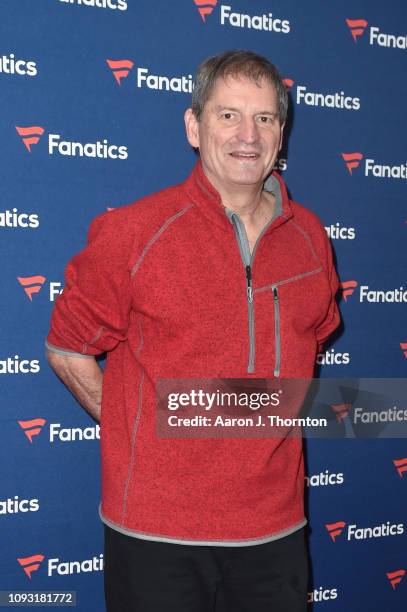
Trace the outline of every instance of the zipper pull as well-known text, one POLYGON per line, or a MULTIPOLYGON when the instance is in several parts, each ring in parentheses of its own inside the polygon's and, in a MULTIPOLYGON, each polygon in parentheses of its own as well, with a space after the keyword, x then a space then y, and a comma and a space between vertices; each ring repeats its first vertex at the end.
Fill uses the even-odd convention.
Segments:
POLYGON ((277 287, 273 287, 273 289, 274 301, 278 301, 278 294, 277 287))
POLYGON ((250 304, 251 303, 253 302, 253 295, 252 282, 251 269, 250 265, 248 265, 244 268, 246 269, 247 289, 248 300, 250 304))

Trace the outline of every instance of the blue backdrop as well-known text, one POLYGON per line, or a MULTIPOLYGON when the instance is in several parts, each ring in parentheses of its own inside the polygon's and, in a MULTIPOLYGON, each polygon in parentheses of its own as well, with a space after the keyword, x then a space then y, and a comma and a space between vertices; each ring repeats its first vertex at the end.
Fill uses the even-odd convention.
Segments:
MULTIPOLYGON (((76 590, 78 611, 103 611, 102 568, 102 526, 98 518, 99 488, 99 430, 46 365, 43 344, 54 299, 63 286, 63 270, 69 258, 84 246, 89 221, 109 207, 118 207, 185 178, 196 159, 184 136, 183 113, 190 103, 191 76, 203 58, 229 48, 247 48, 265 55, 278 66, 290 91, 290 122, 278 166, 293 198, 318 213, 331 237, 343 290, 341 331, 318 360, 321 377, 405 377, 407 364, 406 295, 406 109, 407 6, 404 0, 309 1, 306 5, 290 0, 58 0, 1 0, 0 87, 2 121, 0 125, 0 230, 3 267, 2 280, 0 363, 1 401, 0 457, 3 473, 0 496, 0 590, 76 590)), ((307 501, 311 532, 312 579, 309 598, 314 606, 349 612, 359 610, 396 612, 405 609, 407 598, 407 444, 405 440, 308 440, 307 445, 307 501), (361 538, 359 529, 398 524, 397 534, 361 538)))

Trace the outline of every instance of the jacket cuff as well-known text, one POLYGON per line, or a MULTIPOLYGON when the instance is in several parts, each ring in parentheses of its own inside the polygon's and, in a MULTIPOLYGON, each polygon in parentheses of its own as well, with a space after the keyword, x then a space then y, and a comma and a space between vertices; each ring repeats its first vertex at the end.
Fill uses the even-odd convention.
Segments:
POLYGON ((57 347, 46 340, 45 342, 45 346, 48 351, 64 356, 74 357, 79 358, 91 358, 94 356, 75 352, 66 348, 57 347))

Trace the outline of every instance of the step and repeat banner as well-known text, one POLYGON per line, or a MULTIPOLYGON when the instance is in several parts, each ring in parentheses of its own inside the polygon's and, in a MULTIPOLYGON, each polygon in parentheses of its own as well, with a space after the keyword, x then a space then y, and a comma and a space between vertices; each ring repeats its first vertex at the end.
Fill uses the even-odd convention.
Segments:
MULTIPOLYGON (((0 591, 76 591, 77 610, 103 612, 103 532, 99 517, 99 427, 81 408, 48 367, 43 351, 53 302, 63 289, 65 263, 84 246, 89 223, 97 215, 186 178, 196 159, 184 136, 183 113, 190 103, 195 68, 205 58, 226 49, 243 48, 262 53, 279 67, 291 96, 286 141, 276 165, 294 198, 318 214, 331 238, 341 282, 342 327, 317 359, 316 369, 322 378, 404 378, 407 371, 406 278, 407 213, 406 110, 407 6, 404 0, 370 1, 311 0, 306 5, 290 0, 4 0, 0 1, 0 169, 1 321, 0 366, 1 402, 0 455, 2 470, 0 497, 0 591)), ((306 440, 306 484, 312 570, 309 592, 310 609, 338 611, 404 611, 407 600, 407 441, 403 439, 367 439, 355 436, 351 439, 306 440)), ((337 419, 349 418, 339 411, 337 419)))

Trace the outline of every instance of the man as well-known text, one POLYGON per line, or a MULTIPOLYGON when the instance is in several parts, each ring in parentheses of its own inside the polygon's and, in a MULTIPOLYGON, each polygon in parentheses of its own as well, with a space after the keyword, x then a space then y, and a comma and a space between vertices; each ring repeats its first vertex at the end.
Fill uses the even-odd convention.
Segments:
POLYGON ((102 485, 101 517, 105 525, 105 592, 108 612, 151 611, 208 612, 213 610, 295 612, 306 609, 307 561, 304 533, 302 448, 300 439, 163 439, 155 433, 156 382, 158 378, 223 378, 312 377, 317 350, 340 321, 334 298, 338 285, 327 235, 314 214, 289 200, 282 178, 271 173, 281 146, 288 96, 276 68, 264 58, 247 51, 230 51, 209 59, 199 67, 191 107, 185 114, 187 139, 201 156, 187 181, 97 218, 90 228, 88 246, 67 265, 65 291, 57 300, 47 343, 50 363, 88 412, 101 423, 102 485), (93 356, 106 352, 108 357, 103 374, 93 356))

